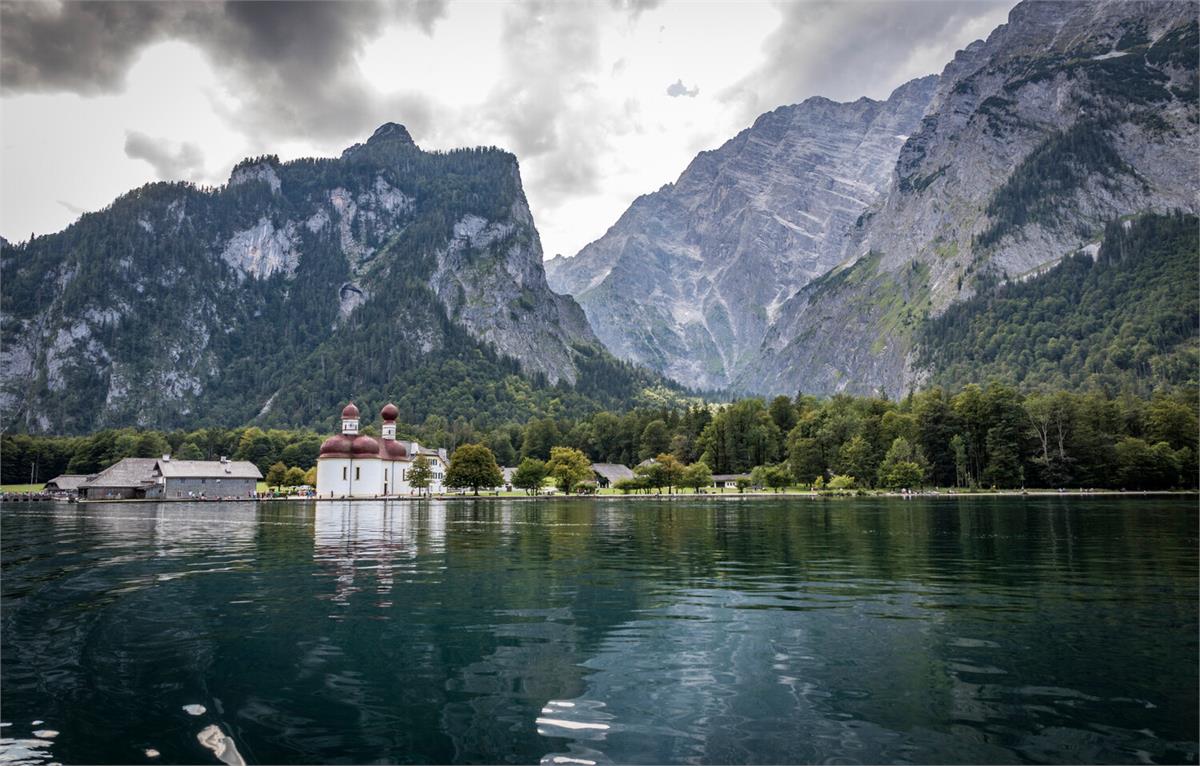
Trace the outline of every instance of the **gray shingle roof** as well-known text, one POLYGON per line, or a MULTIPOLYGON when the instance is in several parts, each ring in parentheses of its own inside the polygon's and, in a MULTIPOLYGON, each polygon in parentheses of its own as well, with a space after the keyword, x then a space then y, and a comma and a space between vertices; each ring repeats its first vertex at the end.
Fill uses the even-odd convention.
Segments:
POLYGON ((85 482, 81 487, 136 487, 148 482, 153 484, 154 478, 153 471, 158 460, 154 458, 124 458, 85 482))
POLYGON ((45 484, 45 488, 49 489, 56 488, 60 490, 74 490, 87 481, 88 475, 67 475, 63 474, 54 478, 45 484))
POLYGON ((628 467, 624 465, 618 464, 592 463, 591 467, 593 471, 603 477, 611 483, 624 479, 631 479, 635 477, 634 472, 628 467))
POLYGON ((169 478, 206 478, 263 479, 262 475, 258 468, 252 463, 247 461, 229 461, 224 463, 217 461, 178 460, 173 459, 168 461, 161 460, 157 461, 157 467, 162 476, 169 478))

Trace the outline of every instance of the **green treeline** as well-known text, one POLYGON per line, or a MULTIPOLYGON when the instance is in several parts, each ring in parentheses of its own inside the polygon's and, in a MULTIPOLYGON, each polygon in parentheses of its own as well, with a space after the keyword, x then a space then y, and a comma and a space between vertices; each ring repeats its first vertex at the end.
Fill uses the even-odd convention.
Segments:
POLYGON ((948 308, 944 314, 925 323, 918 332, 918 366, 933 371, 932 382, 954 388, 970 382, 1003 379, 1024 387, 1050 387, 1076 390, 1098 388, 1113 393, 1129 390, 1144 396, 1162 386, 1196 385, 1200 362, 1196 331, 1200 323, 1200 292, 1196 271, 1200 250, 1199 221, 1194 214, 1150 215, 1109 225, 1095 261, 1085 253, 1067 258, 1039 278, 1008 284, 948 308))
MULTIPOLYGON (((632 465, 667 453, 685 465, 702 462, 715 474, 759 472, 774 484, 816 484, 840 487, 1080 487, 1150 489, 1197 486, 1197 436, 1200 430, 1197 390, 1190 386, 1144 398, 1127 394, 1111 398, 1101 391, 1024 394, 1009 385, 993 383, 985 387, 970 385, 953 394, 936 387, 899 400, 839 395, 822 401, 809 396, 741 399, 725 405, 643 408, 623 413, 601 411, 581 418, 542 416, 481 430, 466 420, 431 416, 420 424, 399 426, 400 436, 434 446, 486 445, 500 465, 515 465, 525 457, 548 461, 553 447, 573 447, 593 461, 632 465)), ((126 456, 153 457, 170 452, 180 459, 214 459, 222 455, 254 462, 265 472, 276 462, 303 470, 313 466, 323 435, 308 431, 263 430, 253 427, 170 432, 110 430, 83 437, 2 436, 0 459, 4 483, 27 483, 36 465, 36 481, 43 482, 60 473, 93 473, 126 456)))

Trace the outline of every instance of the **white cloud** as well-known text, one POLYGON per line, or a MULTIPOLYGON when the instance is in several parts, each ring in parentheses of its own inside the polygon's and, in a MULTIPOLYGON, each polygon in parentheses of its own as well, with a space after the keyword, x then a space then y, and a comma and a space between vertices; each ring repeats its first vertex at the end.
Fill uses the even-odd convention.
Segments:
POLYGON ((666 88, 666 95, 673 97, 678 97, 685 96, 693 98, 699 94, 699 88, 694 86, 691 89, 684 85, 682 79, 678 79, 675 83, 673 83, 666 88))

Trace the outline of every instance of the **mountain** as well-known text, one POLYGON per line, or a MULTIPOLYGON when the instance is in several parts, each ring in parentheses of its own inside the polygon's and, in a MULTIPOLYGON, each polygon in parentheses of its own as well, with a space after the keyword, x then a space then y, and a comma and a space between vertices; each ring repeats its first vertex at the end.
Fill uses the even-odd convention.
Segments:
POLYGON ((865 98, 842 104, 818 97, 771 111, 716 150, 700 153, 674 183, 639 198, 604 235, 571 258, 556 257, 545 265, 551 288, 576 297, 602 342, 619 357, 651 366, 676 380, 709 389, 725 388, 740 377, 784 304, 796 291, 840 262, 845 238, 857 219, 887 189, 900 148, 918 127, 936 88, 938 78, 931 76, 902 85, 884 102, 865 98))
POLYGON ((1066 389, 1088 388, 1150 395, 1157 386, 1200 385, 1200 347, 1195 340, 1200 317, 1200 286, 1197 282, 1197 262, 1200 251, 1200 217, 1178 214, 1164 216, 1152 214, 1109 224, 1099 250, 1071 255, 1034 279, 1018 280, 955 304, 920 327, 916 334, 917 368, 931 370, 931 382, 953 391, 969 383, 994 379, 1066 389))
POLYGON ((108 426, 313 425, 326 423, 349 397, 372 408, 394 399, 410 422, 432 415, 473 420, 527 417, 539 408, 567 410, 634 401, 642 390, 660 381, 604 353, 576 302, 551 291, 545 282, 540 241, 523 193, 517 160, 495 148, 422 152, 402 125, 388 124, 338 157, 280 162, 274 155, 246 160, 235 167, 226 186, 205 189, 182 183, 154 183, 131 192, 58 233, 0 247, 3 309, 0 313, 0 410, 8 430, 77 433, 108 426))
MULTIPOLYGON (((945 375, 937 349, 918 348, 945 336, 920 331, 959 302, 993 293, 1000 284, 1033 279, 1077 251, 1095 254, 1110 223, 1144 213, 1197 212, 1196 146, 1200 137, 1197 66, 1200 48, 1194 2, 1028 2, 1015 6, 1006 24, 958 53, 942 73, 928 113, 901 150, 889 189, 853 228, 838 267, 799 290, 781 308, 758 353, 734 381, 735 387, 754 392, 903 392, 945 375)), ((966 382, 959 365, 953 379, 966 382)))

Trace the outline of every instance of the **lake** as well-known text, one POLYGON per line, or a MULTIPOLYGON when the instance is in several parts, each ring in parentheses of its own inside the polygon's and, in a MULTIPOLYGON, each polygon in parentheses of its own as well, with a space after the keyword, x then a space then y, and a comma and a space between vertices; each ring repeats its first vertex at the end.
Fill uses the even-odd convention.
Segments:
POLYGON ((249 763, 834 763, 1197 762, 1198 517, 1196 496, 891 499, 591 500, 215 504, 10 504, 1 510, 0 762, 220 763, 196 735, 214 725, 249 763))

